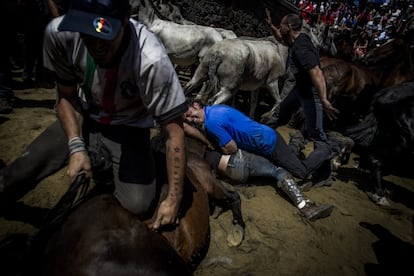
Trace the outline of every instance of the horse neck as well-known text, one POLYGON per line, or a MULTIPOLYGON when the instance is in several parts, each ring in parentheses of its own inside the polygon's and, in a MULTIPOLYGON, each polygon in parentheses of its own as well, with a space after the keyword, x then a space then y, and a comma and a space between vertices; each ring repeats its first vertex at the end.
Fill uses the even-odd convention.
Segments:
POLYGON ((194 138, 187 136, 185 136, 186 146, 187 150, 197 155, 197 156, 204 157, 204 154, 206 150, 206 145, 194 138))
POLYGON ((281 62, 285 65, 287 61, 288 56, 288 52, 289 48, 286 46, 280 43, 277 43, 277 44, 281 58, 282 58, 281 62))

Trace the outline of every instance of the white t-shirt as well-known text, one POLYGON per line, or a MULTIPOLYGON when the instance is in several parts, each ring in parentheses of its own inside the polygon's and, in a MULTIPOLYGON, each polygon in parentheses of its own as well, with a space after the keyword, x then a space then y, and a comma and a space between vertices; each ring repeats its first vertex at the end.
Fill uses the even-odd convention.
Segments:
POLYGON ((131 38, 127 47, 121 58, 117 73, 115 94, 109 98, 111 109, 106 109, 102 106, 108 106, 108 96, 104 100, 106 104, 103 104, 104 92, 107 82, 106 73, 110 70, 88 63, 88 68, 93 68, 87 70, 87 49, 78 33, 72 32, 61 32, 56 29, 64 16, 53 19, 45 29, 44 50, 44 63, 45 67, 55 72, 57 77, 57 81, 63 84, 78 84, 82 87, 85 80, 85 74, 93 71, 91 81, 90 92, 86 93, 87 89, 80 89, 81 99, 86 97, 92 119, 114 125, 126 125, 144 128, 153 126, 153 117, 161 124, 165 123, 182 115, 187 109, 184 94, 178 78, 164 47, 158 38, 142 24, 134 19, 130 19, 131 38))

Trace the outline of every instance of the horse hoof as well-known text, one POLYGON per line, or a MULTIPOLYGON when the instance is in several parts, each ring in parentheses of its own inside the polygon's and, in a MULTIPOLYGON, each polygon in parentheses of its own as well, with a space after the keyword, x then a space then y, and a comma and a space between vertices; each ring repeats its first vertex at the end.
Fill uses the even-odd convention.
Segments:
POLYGON ((222 207, 218 206, 215 206, 214 209, 212 216, 215 219, 217 219, 221 214, 225 212, 225 211, 222 207))
POLYGON ((233 247, 238 247, 242 242, 244 238, 244 229, 242 226, 238 225, 232 225, 232 226, 229 233, 227 237, 227 242, 228 246, 233 247))

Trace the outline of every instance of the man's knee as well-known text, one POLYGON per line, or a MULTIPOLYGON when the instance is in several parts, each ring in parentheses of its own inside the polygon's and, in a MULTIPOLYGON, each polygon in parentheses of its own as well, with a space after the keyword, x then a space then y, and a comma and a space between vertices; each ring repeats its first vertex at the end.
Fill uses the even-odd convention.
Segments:
POLYGON ((127 187, 117 188, 114 193, 115 196, 123 207, 128 210, 135 215, 142 216, 146 215, 153 205, 156 197, 156 192, 155 181, 151 184, 147 185, 133 184, 123 184, 128 186, 127 187))

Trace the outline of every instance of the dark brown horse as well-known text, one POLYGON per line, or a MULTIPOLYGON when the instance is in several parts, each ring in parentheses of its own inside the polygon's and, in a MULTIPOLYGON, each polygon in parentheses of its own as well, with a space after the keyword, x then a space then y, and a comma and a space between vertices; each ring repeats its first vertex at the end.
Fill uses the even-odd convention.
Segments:
POLYGON ((401 20, 397 26, 396 37, 379 46, 372 49, 365 54, 365 62, 368 66, 376 68, 381 73, 382 79, 382 89, 390 86, 408 81, 412 81, 414 78, 414 48, 412 44, 414 40, 414 15, 411 13, 405 20, 401 20))
MULTIPOLYGON (((328 99, 340 112, 335 120, 325 120, 325 128, 341 132, 347 126, 355 124, 367 111, 367 107, 374 92, 380 87, 381 79, 375 72, 366 67, 342 60, 337 58, 321 57, 320 63, 325 79, 328 99)), ((290 112, 294 112, 294 116, 291 120, 291 114, 279 114, 279 124, 287 123, 290 120, 291 125, 300 129, 304 129, 304 119, 302 111, 291 109, 290 112)), ((295 106, 300 107, 299 102, 295 106)))
POLYGON ((413 62, 414 56, 413 49, 409 47, 409 44, 403 36, 399 38, 395 38, 367 52, 365 56, 365 63, 379 73, 382 79, 381 84, 383 88, 387 87, 407 81, 414 80, 414 66, 413 62))
POLYGON ((333 58, 321 57, 321 66, 324 74, 328 96, 328 98, 335 107, 340 110, 337 120, 327 122, 327 126, 336 130, 342 130, 342 127, 356 122, 360 116, 364 114, 373 94, 381 85, 381 77, 374 71, 369 68, 339 59, 333 58))
POLYGON ((369 112, 367 116, 358 124, 347 129, 345 133, 354 140, 356 145, 363 150, 364 155, 360 157, 366 157, 369 170, 373 175, 374 190, 371 198, 377 203, 381 205, 388 205, 382 177, 389 172, 394 173, 398 171, 404 173, 412 173, 412 167, 414 148, 414 82, 405 82, 400 84, 387 87, 377 92, 373 98, 372 102, 368 108, 369 112))
MULTIPOLYGON (((187 168, 182 202, 179 212, 180 223, 175 227, 165 227, 158 233, 151 231, 147 226, 153 219, 142 221, 122 207, 112 193, 91 193, 66 215, 62 216, 63 222, 57 223, 53 216, 47 221, 52 221, 54 225, 46 225, 33 240, 30 258, 33 263, 27 275, 37 275, 36 268, 40 275, 190 275, 204 256, 208 248, 210 235, 209 217, 210 213, 210 204, 214 203, 228 209, 233 212, 233 223, 229 236, 237 238, 230 241, 234 247, 240 244, 244 236, 244 223, 241 212, 241 202, 238 193, 229 191, 214 177, 208 164, 202 157, 200 147, 188 139, 187 168)), ((165 157, 161 152, 156 152, 157 168, 157 179, 161 184, 166 182, 165 157)), ((57 206, 71 206, 73 202, 65 202, 60 201, 57 206)), ((164 189, 160 190, 160 201, 164 196, 164 189)), ((51 213, 59 214, 60 210, 54 208, 51 213)), ((73 193, 72 185, 68 192, 73 193)), ((63 199, 67 199, 66 194, 63 199)))

